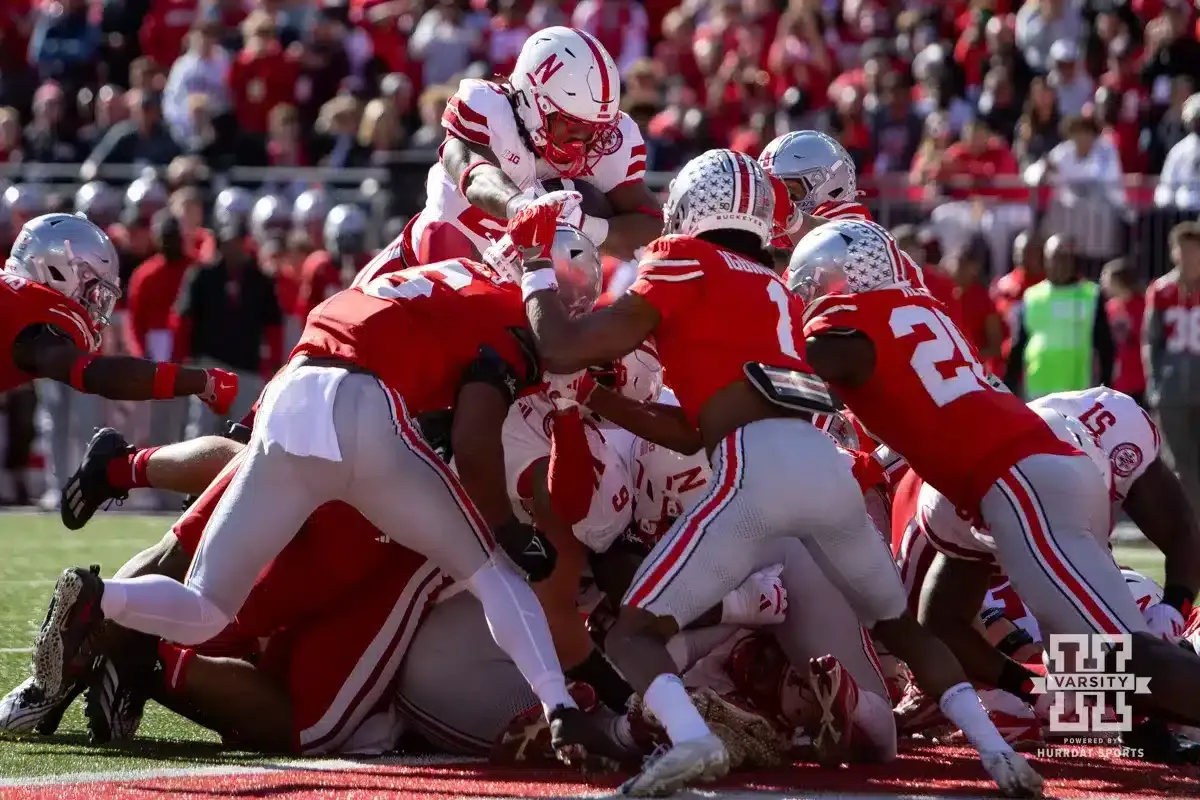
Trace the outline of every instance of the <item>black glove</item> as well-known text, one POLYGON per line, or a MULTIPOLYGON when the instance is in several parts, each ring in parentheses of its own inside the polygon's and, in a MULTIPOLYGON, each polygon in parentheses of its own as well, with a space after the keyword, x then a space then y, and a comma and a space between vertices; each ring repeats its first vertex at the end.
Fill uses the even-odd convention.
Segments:
POLYGON ((528 575, 530 582, 535 583, 542 581, 551 575, 556 565, 557 553, 552 543, 532 526, 521 522, 513 516, 495 530, 496 541, 513 562, 528 575))

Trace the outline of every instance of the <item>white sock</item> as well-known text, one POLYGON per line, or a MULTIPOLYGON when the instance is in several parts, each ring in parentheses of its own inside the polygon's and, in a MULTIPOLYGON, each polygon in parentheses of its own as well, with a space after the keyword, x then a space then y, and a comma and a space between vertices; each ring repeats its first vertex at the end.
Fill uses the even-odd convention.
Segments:
POLYGON ((546 714, 558 706, 576 707, 567 689, 566 682, 540 602, 526 582, 511 568, 492 559, 467 580, 468 589, 480 600, 491 633, 498 646, 506 652, 538 697, 546 714))
POLYGON ((875 747, 880 760, 891 760, 897 755, 897 730, 891 704, 888 700, 875 693, 864 690, 860 687, 857 704, 852 716, 855 724, 868 738, 875 747))
POLYGON ((196 589, 161 575, 147 575, 133 578, 105 580, 101 608, 105 616, 124 627, 160 637, 168 641, 184 645, 193 645, 207 641, 222 631, 232 620, 196 589))
POLYGON ((660 674, 650 685, 642 696, 645 704, 664 727, 673 744, 702 738, 711 734, 711 730, 698 712, 687 693, 680 678, 673 674, 660 674))
POLYGON ((1005 752, 1013 750, 993 724, 971 683, 962 682, 948 689, 939 700, 939 706, 945 716, 960 729, 979 752, 1005 752))

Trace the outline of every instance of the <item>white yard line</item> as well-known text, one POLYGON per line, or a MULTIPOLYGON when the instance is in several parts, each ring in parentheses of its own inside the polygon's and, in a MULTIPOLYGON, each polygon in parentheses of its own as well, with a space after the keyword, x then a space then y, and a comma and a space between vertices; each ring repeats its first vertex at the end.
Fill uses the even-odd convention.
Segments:
POLYGON ((28 654, 32 652, 33 647, 10 647, 6 648, 0 648, 0 654, 28 654))

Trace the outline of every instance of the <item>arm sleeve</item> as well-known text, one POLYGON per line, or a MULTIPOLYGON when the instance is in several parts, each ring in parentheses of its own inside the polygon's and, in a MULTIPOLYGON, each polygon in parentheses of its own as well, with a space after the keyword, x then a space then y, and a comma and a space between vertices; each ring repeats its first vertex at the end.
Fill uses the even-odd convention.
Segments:
POLYGON ((1112 381, 1115 357, 1115 345, 1105 306, 1105 298, 1102 292, 1098 298, 1094 320, 1092 338, 1097 360, 1098 379, 1101 385, 1110 386, 1112 381))
POLYGON ((1024 324, 1023 304, 1018 304, 1013 313, 1013 329, 1011 349, 1008 356, 1005 383, 1014 394, 1020 394, 1023 381, 1024 357, 1024 351, 1028 341, 1028 333, 1024 324))

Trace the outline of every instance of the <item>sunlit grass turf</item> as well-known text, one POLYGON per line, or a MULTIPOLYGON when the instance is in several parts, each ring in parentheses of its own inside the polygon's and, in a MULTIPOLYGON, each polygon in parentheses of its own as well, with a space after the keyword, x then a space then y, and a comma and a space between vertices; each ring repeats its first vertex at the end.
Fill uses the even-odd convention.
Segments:
MULTIPOLYGON (((134 553, 159 540, 172 521, 169 517, 100 513, 84 531, 70 532, 61 525, 57 514, 13 514, 0 514, 0 695, 23 681, 29 673, 29 647, 44 614, 54 580, 65 566, 100 564, 104 575, 110 575, 134 553)), ((96 747, 88 745, 80 701, 68 711, 55 737, 5 737, 0 733, 0 778, 235 763, 254 763, 254 755, 220 750, 214 735, 150 702, 137 740, 124 746, 96 747)), ((1160 553, 1146 546, 1119 546, 1117 561, 1161 581, 1162 561, 1160 553)))

